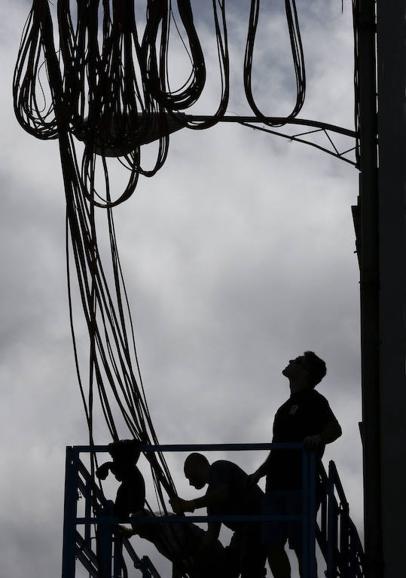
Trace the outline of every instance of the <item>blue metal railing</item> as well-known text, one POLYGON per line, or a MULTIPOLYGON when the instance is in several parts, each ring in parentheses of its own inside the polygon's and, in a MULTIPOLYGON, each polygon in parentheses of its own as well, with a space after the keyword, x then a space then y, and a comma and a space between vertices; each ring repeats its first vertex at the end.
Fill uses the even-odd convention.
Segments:
MULTIPOLYGON (((363 549, 355 527, 349 516, 349 508, 334 463, 330 461, 329 474, 318 464, 314 453, 304 451, 302 444, 263 444, 203 444, 144 446, 142 452, 187 452, 194 451, 219 452, 263 450, 296 450, 302 453, 302 515, 292 516, 265 515, 241 516, 181 516, 137 517, 137 522, 152 524, 198 523, 215 521, 228 522, 262 523, 274 520, 295 521, 302 524, 302 566, 303 578, 314 578, 316 574, 316 540, 326 561, 328 578, 364 578, 363 549), (317 511, 316 500, 320 502, 320 525, 313 514, 317 511), (316 481, 319 489, 316 496, 316 481)), ((66 465, 62 578, 75 578, 76 559, 83 565, 93 578, 122 578, 124 565, 123 549, 144 578, 159 578, 159 574, 148 557, 138 558, 128 539, 114 531, 116 524, 131 521, 115 519, 111 516, 100 515, 106 505, 105 498, 80 458, 80 454, 108 452, 108 446, 74 446, 66 449, 66 465), (98 528, 98 554, 93 552, 91 533, 92 524, 98 528), (85 499, 84 516, 78 516, 77 505, 79 494, 85 499), (90 516, 93 510, 97 516, 90 516)))
POLYGON ((76 573, 76 559, 80 562, 93 578, 105 578, 106 574, 115 578, 121 578, 121 571, 120 566, 124 565, 123 548, 128 555, 134 567, 142 573, 143 578, 160 578, 160 575, 148 557, 139 557, 127 538, 113 533, 113 519, 107 516, 91 517, 91 511, 101 512, 105 509, 107 501, 80 458, 80 454, 84 450, 77 447, 66 447, 66 458, 64 516, 62 562, 62 578, 74 578, 76 573), (91 529, 92 523, 100 527, 99 544, 99 556, 93 550, 91 529), (89 521, 83 525, 84 533, 80 532, 80 524, 78 515, 78 501, 80 497, 84 498, 85 519, 89 521), (113 575, 110 570, 113 561, 113 575), (104 555, 100 559, 100 553, 104 555))
POLYGON ((365 558, 363 548, 355 525, 350 517, 349 506, 334 461, 329 461, 328 473, 321 467, 318 472, 320 485, 322 489, 320 509, 320 524, 316 528, 316 537, 323 555, 327 563, 326 578, 365 578, 365 558))

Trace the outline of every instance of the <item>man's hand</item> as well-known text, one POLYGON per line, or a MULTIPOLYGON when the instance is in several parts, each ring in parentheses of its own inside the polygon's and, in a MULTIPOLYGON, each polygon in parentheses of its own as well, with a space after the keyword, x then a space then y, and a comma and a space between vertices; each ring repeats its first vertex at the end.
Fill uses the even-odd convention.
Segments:
POLYGON ((319 434, 315 434, 317 435, 307 436, 303 441, 304 445, 304 449, 312 451, 319 450, 323 448, 325 444, 324 443, 321 436, 319 434))
POLYGON ((112 462, 106 462, 98 467, 96 471, 96 475, 99 479, 104 480, 106 479, 110 470, 112 465, 113 465, 112 462))
POLYGON ((119 534, 125 538, 129 538, 134 535, 136 534, 136 530, 132 528, 128 528, 128 527, 122 524, 117 524, 116 529, 116 530, 119 534))
POLYGON ((172 507, 174 512, 179 515, 183 513, 188 512, 192 513, 195 509, 193 500, 188 501, 183 499, 176 496, 170 499, 170 503, 172 507))

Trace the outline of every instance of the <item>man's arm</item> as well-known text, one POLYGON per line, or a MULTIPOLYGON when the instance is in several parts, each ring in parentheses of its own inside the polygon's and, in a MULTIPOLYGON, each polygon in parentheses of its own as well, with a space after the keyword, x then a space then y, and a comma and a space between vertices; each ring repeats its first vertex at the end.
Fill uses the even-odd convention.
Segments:
POLYGON ((170 499, 170 502, 176 514, 180 514, 186 512, 193 512, 197 509, 205 507, 215 507, 217 506, 227 499, 229 491, 227 484, 223 484, 202 496, 192 500, 184 500, 178 497, 170 499))
POLYGON ((342 430, 337 420, 334 419, 328 422, 324 428, 319 434, 308 436, 304 439, 304 447, 309 450, 315 450, 320 448, 327 444, 332 443, 342 435, 342 430))
POLYGON ((338 421, 335 420, 328 423, 320 435, 324 444, 332 443, 342 435, 342 429, 338 421))
POLYGON ((248 478, 248 482, 251 486, 259 482, 259 480, 267 474, 269 470, 269 465, 271 454, 270 452, 268 456, 266 459, 263 463, 254 473, 249 475, 248 478))

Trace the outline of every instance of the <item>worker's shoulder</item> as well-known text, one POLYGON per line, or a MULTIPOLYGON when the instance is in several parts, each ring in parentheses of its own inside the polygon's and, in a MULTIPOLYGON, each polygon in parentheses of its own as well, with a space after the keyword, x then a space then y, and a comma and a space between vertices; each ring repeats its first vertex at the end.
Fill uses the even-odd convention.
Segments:
POLYGON ((236 477, 247 476, 246 472, 238 465, 234 462, 227 460, 221 459, 212 463, 210 468, 211 474, 222 474, 228 477, 233 476, 231 477, 236 477))
POLYGON ((317 390, 315 389, 311 389, 309 392, 309 397, 312 401, 321 403, 325 404, 328 404, 328 401, 326 397, 317 390))
POLYGON ((212 461, 211 468, 239 468, 239 466, 233 462, 228 460, 221 459, 213 462, 212 461))

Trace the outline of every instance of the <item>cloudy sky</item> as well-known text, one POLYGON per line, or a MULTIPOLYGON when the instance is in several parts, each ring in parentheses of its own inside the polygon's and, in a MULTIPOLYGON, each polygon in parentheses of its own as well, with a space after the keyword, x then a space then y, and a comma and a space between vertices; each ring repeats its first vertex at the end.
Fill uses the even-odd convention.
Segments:
MULTIPOLYGON (((166 165, 153 179, 142 179, 134 196, 116 210, 117 236, 134 318, 137 345, 145 387, 157 434, 162 443, 269 442, 274 412, 288 396, 287 382, 280 373, 289 358, 311 348, 327 361, 328 374, 318 390, 327 397, 344 430, 342 438, 326 450, 326 459, 336 460, 355 522, 361 529, 362 511, 361 449, 358 428, 361 415, 360 399, 358 275, 351 210, 358 194, 356 169, 315 149, 237 126, 224 125, 200 132, 186 130, 173 135, 166 165)), ((1 245, 1 417, 3 448, 1 454, 2 528, 0 546, 2 573, 13 578, 58 576, 61 562, 64 461, 65 446, 87 443, 85 421, 75 373, 69 327, 66 284, 64 199, 57 143, 37 141, 22 130, 14 118, 11 93, 13 67, 29 3, 22 0, 3 0, 0 10, 1 44, 1 245)), ((298 0, 308 78, 307 101, 300 116, 353 128, 351 3, 334 0, 298 0)), ((261 106, 272 115, 285 114, 292 101, 290 67, 284 56, 286 33, 278 6, 272 14, 263 14, 256 85, 261 106)), ((231 113, 249 113, 242 87, 242 67, 249 1, 229 1, 228 5, 232 76, 231 113)), ((182 472, 182 455, 170 456, 171 470, 181 494, 192 498, 195 494, 185 485, 182 472)), ((197 17, 210 64, 214 49, 209 26, 204 13, 197 17)), ((251 472, 264 458, 263 454, 228 456, 251 472)), ((214 82, 208 88, 198 112, 213 111, 217 90, 214 82)), ((99 443, 111 441, 106 435, 99 443)))

